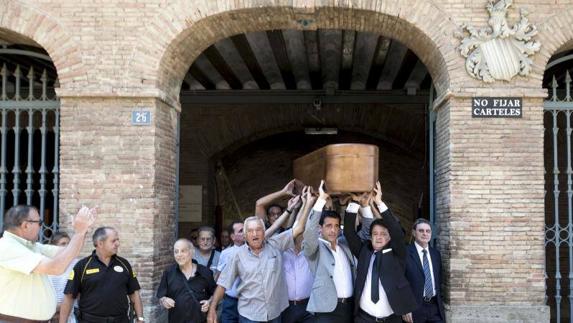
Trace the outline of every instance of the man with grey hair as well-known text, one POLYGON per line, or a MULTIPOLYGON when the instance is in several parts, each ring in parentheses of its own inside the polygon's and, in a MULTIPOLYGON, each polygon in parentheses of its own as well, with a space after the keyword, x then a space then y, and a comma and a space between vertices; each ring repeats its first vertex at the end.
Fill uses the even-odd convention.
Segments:
MULTIPOLYGON (((226 289, 231 288, 236 278, 241 278, 237 289, 239 302, 238 301, 239 322, 243 323, 260 322, 269 322, 276 323, 280 322, 280 313, 289 306, 282 263, 282 252, 294 246, 294 239, 303 233, 304 227, 298 223, 291 229, 265 240, 265 224, 260 217, 253 216, 246 219, 244 223, 244 230, 247 243, 237 251, 221 274, 218 280, 218 286, 212 300, 208 316, 208 323, 217 323, 216 309, 219 302, 223 297, 226 289)), ((291 213, 298 200, 291 199, 287 208, 291 213)))
POLYGON ((4 234, 0 241, 0 284, 5 292, 0 293, 0 322, 41 322, 49 320, 56 311, 56 295, 47 275, 61 275, 68 266, 79 254, 83 245, 86 233, 94 222, 96 214, 95 209, 83 207, 79 210, 73 221, 73 226, 75 233, 66 247, 60 247, 49 245, 44 245, 37 242, 43 222, 36 207, 25 205, 18 205, 9 209, 4 216, 4 234), (34 295, 33 306, 30 302, 29 295, 34 295))
POLYGON ((140 287, 135 273, 127 260, 118 256, 119 240, 118 232, 113 227, 99 227, 94 233, 92 238, 95 249, 90 256, 82 259, 74 266, 64 292, 66 294, 60 310, 60 323, 65 323, 70 313, 74 298, 80 296, 79 303, 79 312, 75 315, 79 322, 84 323, 112 322, 121 323, 130 322, 127 315, 129 307, 128 297, 134 305, 134 309, 136 313, 138 322, 143 322, 143 307, 139 292, 140 287))

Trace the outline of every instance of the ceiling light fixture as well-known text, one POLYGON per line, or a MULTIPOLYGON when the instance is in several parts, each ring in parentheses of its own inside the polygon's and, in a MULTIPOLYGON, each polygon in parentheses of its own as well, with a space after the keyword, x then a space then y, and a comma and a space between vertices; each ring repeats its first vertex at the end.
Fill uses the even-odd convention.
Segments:
POLYGON ((308 135, 336 135, 338 134, 338 130, 337 128, 319 127, 308 127, 306 128, 305 129, 305 134, 308 135))

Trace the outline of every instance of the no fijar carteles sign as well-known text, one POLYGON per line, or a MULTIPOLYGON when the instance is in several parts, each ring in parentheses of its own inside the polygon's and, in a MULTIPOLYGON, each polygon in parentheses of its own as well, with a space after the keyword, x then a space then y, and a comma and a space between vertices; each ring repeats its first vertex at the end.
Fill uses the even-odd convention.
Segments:
POLYGON ((522 118, 522 98, 516 97, 474 97, 472 100, 472 117, 477 118, 522 118))

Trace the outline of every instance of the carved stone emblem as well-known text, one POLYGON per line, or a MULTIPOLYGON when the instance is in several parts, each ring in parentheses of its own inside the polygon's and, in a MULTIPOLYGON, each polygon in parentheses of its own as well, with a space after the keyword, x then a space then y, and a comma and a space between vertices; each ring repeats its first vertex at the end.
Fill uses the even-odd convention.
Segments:
POLYGON ((538 33, 536 27, 530 24, 525 10, 520 10, 520 20, 511 28, 507 21, 507 11, 513 0, 500 0, 495 3, 491 0, 487 6, 490 17, 488 21, 489 27, 477 29, 465 24, 461 26, 464 32, 458 36, 462 39, 459 47, 461 55, 466 57, 466 70, 472 77, 489 83, 499 79, 509 81, 516 75, 527 76, 530 72, 532 63, 531 56, 540 49, 540 43, 531 39, 538 33))

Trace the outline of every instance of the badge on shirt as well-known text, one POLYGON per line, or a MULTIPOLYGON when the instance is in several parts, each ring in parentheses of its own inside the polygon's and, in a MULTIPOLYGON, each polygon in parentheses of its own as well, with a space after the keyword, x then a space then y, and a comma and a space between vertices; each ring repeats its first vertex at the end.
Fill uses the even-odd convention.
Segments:
POLYGON ((114 270, 119 273, 123 272, 124 271, 123 267, 122 267, 118 265, 116 265, 115 267, 114 265, 114 270))
POLYGON ((95 269, 90 269, 86 270, 86 273, 87 275, 97 273, 99 272, 99 268, 93 268, 95 269))
POLYGON ((74 278, 74 270, 71 270, 69 275, 68 280, 73 280, 74 278))

